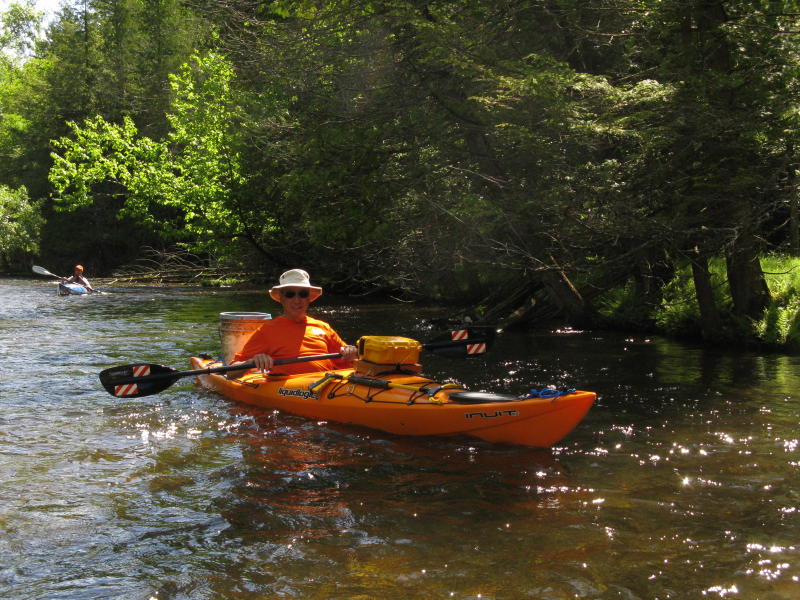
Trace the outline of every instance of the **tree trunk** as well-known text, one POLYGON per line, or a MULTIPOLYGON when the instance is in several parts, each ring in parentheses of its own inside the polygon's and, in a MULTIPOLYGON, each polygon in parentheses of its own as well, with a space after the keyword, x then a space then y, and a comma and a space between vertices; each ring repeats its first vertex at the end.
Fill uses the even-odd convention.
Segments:
POLYGON ((701 319, 701 333, 704 340, 711 341, 719 338, 722 331, 722 321, 717 307, 714 300, 713 289, 709 272, 707 256, 697 255, 691 262, 696 297, 701 319))
POLYGON ((520 283, 517 279, 497 287, 494 292, 477 304, 491 307, 481 314, 476 314, 469 316, 478 322, 490 324, 503 323, 503 327, 514 324, 520 324, 520 318, 511 319, 510 315, 515 314, 521 307, 535 304, 532 300, 540 284, 524 280, 520 283))
POLYGON ((800 254, 800 228, 798 222, 800 215, 798 196, 798 191, 796 187, 796 169, 797 167, 794 152, 793 143, 787 142, 787 155, 791 157, 787 174, 787 187, 789 191, 789 220, 788 224, 790 251, 792 255, 797 256, 800 254))
POLYGON ((760 263, 752 236, 746 235, 741 235, 735 240, 732 248, 726 258, 727 273, 735 314, 755 318, 759 317, 770 301, 770 293, 760 263))
POLYGON ((798 220, 800 217, 800 211, 798 208, 798 200, 797 193, 793 191, 789 201, 790 205, 789 225, 790 251, 794 257, 800 255, 800 227, 798 227, 798 220))
POLYGON ((577 324, 584 322, 586 315, 587 305, 584 299, 562 269, 544 271, 540 274, 540 278, 547 292, 550 299, 558 308, 565 317, 577 324))

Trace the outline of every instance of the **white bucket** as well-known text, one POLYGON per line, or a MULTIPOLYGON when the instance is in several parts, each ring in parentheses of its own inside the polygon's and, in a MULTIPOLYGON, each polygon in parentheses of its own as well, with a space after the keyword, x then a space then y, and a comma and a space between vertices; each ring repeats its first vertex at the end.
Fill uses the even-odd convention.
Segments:
POLYGON ((252 335, 262 325, 265 320, 271 319, 271 314, 256 312, 221 312, 220 317, 220 323, 219 327, 222 355, 225 364, 230 364, 235 354, 241 350, 252 335))

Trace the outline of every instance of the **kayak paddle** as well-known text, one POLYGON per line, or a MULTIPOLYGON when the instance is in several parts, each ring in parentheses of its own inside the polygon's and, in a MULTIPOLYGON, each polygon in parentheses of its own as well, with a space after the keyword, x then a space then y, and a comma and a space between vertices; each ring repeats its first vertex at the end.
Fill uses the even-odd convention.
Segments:
MULTIPOLYGON (((245 370, 255 368, 255 363, 249 362, 244 364, 229 365, 204 369, 184 371, 179 371, 163 365, 147 363, 124 365, 103 370, 99 375, 100 380, 103 386, 110 394, 120 397, 141 397, 158 393, 168 388, 179 379, 190 376, 214 373, 245 370)), ((274 360, 272 364, 276 365, 341 358, 341 353, 314 355, 274 360)))
POLYGON ((32 268, 33 272, 41 275, 48 276, 63 280, 64 278, 60 276, 56 275, 52 273, 40 266, 34 265, 32 268))
MULTIPOLYGON (((102 385, 111 394, 118 397, 138 397, 147 396, 161 392, 183 377, 215 373, 244 370, 255 368, 255 363, 250 362, 241 364, 186 371, 178 371, 170 367, 153 363, 138 363, 109 368, 102 371, 99 376, 102 385)), ((424 349, 450 357, 468 357, 486 353, 493 342, 495 331, 490 327, 471 327, 465 329, 452 331, 442 335, 429 342, 422 345, 424 349)), ((273 360, 275 365, 341 358, 341 353, 334 353, 273 360)))

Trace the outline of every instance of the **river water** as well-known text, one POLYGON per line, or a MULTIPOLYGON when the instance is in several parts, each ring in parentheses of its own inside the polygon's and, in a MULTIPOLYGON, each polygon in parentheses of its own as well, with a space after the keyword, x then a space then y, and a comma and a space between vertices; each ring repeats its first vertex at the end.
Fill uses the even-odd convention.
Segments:
MULTIPOLYGON (((645 599, 688 598, 793 599, 800 597, 800 448, 797 357, 708 350, 663 339, 592 331, 502 333, 488 356, 462 361, 423 354, 426 374, 478 389, 516 393, 547 384, 595 390, 599 399, 583 422, 556 447, 545 450, 490 444, 464 438, 408 438, 239 406, 184 379, 154 397, 122 400, 105 393, 96 376, 103 368, 134 362, 156 362, 188 370, 187 356, 201 352, 219 354, 218 315, 224 311, 279 311, 264 294, 182 289, 113 289, 106 295, 58 298, 50 281, 0 278, 0 598, 7 599, 459 599, 645 599)), ((312 308, 351 342, 364 333, 428 339, 431 320, 447 311, 392 305, 354 307, 324 296, 312 308)))

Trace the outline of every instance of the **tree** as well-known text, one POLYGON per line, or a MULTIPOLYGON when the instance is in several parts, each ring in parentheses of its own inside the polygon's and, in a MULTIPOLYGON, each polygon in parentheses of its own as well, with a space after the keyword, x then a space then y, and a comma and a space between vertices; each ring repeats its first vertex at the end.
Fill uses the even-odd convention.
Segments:
POLYGON ((661 80, 670 82, 677 88, 673 103, 664 113, 665 142, 656 153, 671 166, 672 178, 663 182, 672 186, 672 221, 684 234, 674 236, 676 250, 690 255, 725 255, 734 312, 740 316, 757 317, 768 303, 769 293, 757 256, 764 251, 764 225, 782 203, 781 175, 789 170, 794 159, 785 149, 794 145, 796 92, 790 82, 796 78, 796 62, 791 37, 782 34, 797 8, 797 2, 758 3, 716 0, 663 2, 649 15, 645 29, 651 62, 661 80))
MULTIPOLYGON (((252 227, 252 211, 242 200, 241 191, 248 183, 241 167, 243 150, 240 108, 242 103, 233 84, 233 70, 223 55, 214 52, 196 56, 171 78, 175 96, 168 120, 171 127, 164 139, 156 140, 140 135, 132 119, 124 117, 121 124, 111 123, 101 117, 86 120, 82 125, 72 124, 72 136, 56 140, 50 180, 57 195, 56 200, 66 211, 88 206, 99 201, 98 185, 111 190, 108 201, 121 200, 119 216, 133 218, 170 240, 184 244, 193 250, 218 254, 243 237, 247 223, 252 227)), ((258 226, 268 228, 272 225, 267 216, 258 226)))
POLYGON ((39 206, 29 200, 27 190, 23 187, 13 189, 0 184, 0 266, 4 269, 11 268, 21 270, 30 265, 25 263, 38 252, 40 231, 42 220, 39 210, 39 206))
POLYGON ((34 0, 26 0, 22 3, 11 3, 7 9, 0 14, 0 50, 3 60, 6 64, 10 61, 29 55, 33 50, 40 31, 43 13, 36 11, 34 0))

